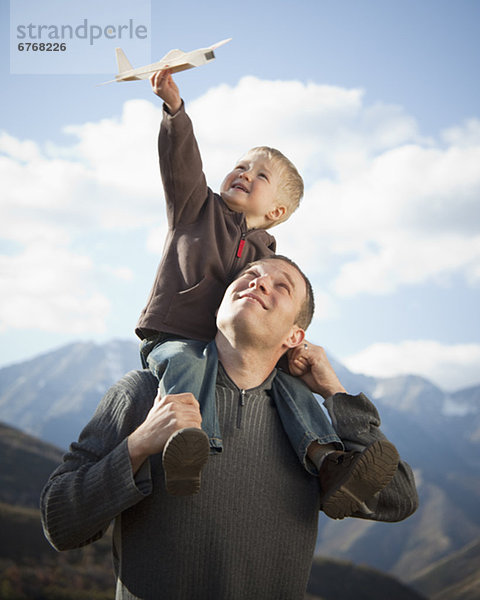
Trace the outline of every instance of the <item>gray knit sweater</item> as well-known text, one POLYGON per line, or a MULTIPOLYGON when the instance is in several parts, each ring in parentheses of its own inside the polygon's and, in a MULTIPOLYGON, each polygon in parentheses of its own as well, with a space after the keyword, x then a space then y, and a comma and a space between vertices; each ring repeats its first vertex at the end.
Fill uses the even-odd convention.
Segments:
MULTIPOLYGON (((42 495, 42 516, 45 532, 51 543, 59 550, 73 549, 99 538, 111 521, 115 520, 113 547, 118 599, 171 600, 295 600, 304 598, 316 537, 319 505, 318 481, 302 468, 284 433, 269 391, 274 374, 261 386, 242 394, 220 366, 217 388, 217 408, 224 441, 224 452, 211 456, 203 472, 201 493, 185 498, 166 495, 160 456, 151 457, 133 478, 125 439, 146 417, 156 393, 157 381, 149 371, 132 371, 108 391, 92 419, 48 482, 42 495)), ((416 500, 415 487, 409 466, 402 463, 383 508, 387 520, 397 520, 399 511, 406 517, 416 500)), ((341 404, 352 398, 343 394, 329 409, 346 436, 355 443, 355 429, 363 436, 372 426, 373 405, 367 400, 356 417, 343 421, 341 404)))

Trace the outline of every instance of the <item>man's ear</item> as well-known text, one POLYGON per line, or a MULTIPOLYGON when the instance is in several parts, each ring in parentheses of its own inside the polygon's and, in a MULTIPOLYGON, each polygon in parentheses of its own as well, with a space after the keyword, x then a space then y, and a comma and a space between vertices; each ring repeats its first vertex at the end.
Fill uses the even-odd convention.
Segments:
POLYGON ((291 330, 289 335, 285 342, 286 348, 294 348, 298 346, 302 343, 305 338, 305 331, 296 325, 294 325, 291 330))
POLYGON ((287 210, 285 206, 276 206, 276 207, 267 213, 266 218, 271 221, 273 222, 277 221, 282 218, 285 214, 287 210))

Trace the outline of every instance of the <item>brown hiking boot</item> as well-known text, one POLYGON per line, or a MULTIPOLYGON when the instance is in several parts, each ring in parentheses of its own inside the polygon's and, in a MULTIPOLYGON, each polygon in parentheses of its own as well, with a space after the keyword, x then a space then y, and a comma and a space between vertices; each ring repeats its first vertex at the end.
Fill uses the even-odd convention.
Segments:
POLYGON ((186 428, 177 431, 169 437, 163 451, 162 458, 167 492, 172 495, 181 496, 192 495, 199 492, 201 480, 201 471, 207 461, 209 453, 209 439, 205 432, 198 428, 186 428))
POLYGON ((324 513, 332 519, 342 519, 358 512, 373 514, 364 502, 388 485, 395 473, 399 462, 399 456, 395 446, 386 440, 377 440, 361 452, 353 451, 348 452, 336 451, 327 455, 322 464, 319 473, 321 489, 321 507, 324 513))

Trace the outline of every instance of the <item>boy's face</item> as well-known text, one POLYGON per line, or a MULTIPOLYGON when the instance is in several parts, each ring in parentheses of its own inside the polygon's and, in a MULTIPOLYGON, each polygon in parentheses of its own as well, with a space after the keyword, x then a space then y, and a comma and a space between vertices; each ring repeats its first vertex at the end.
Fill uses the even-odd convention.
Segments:
POLYGON ((239 161, 233 170, 225 178, 221 186, 221 196, 229 208, 237 212, 242 212, 246 215, 247 227, 252 228, 264 228, 271 225, 285 213, 285 207, 280 205, 278 200, 280 181, 280 175, 278 167, 264 154, 249 152, 239 161))

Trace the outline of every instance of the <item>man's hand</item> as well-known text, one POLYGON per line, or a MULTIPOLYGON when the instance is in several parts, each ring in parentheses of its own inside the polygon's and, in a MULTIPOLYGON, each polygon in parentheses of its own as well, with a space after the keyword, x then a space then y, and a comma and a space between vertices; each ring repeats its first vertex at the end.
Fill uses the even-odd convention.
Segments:
POLYGON ((155 72, 150 78, 151 85, 154 93, 164 101, 172 115, 176 113, 180 109, 182 102, 178 88, 172 78, 170 70, 167 68, 163 70, 155 72))
POLYGON ((200 428, 202 420, 198 401, 191 393, 173 394, 161 398, 159 392, 145 420, 128 438, 128 448, 134 474, 149 456, 161 452, 170 436, 177 430, 189 427, 200 428))
POLYGON ((345 393, 346 391, 340 382, 329 361, 324 348, 317 346, 306 341, 288 352, 289 369, 292 375, 300 377, 305 382, 312 392, 320 394, 325 399, 337 393, 345 393))

